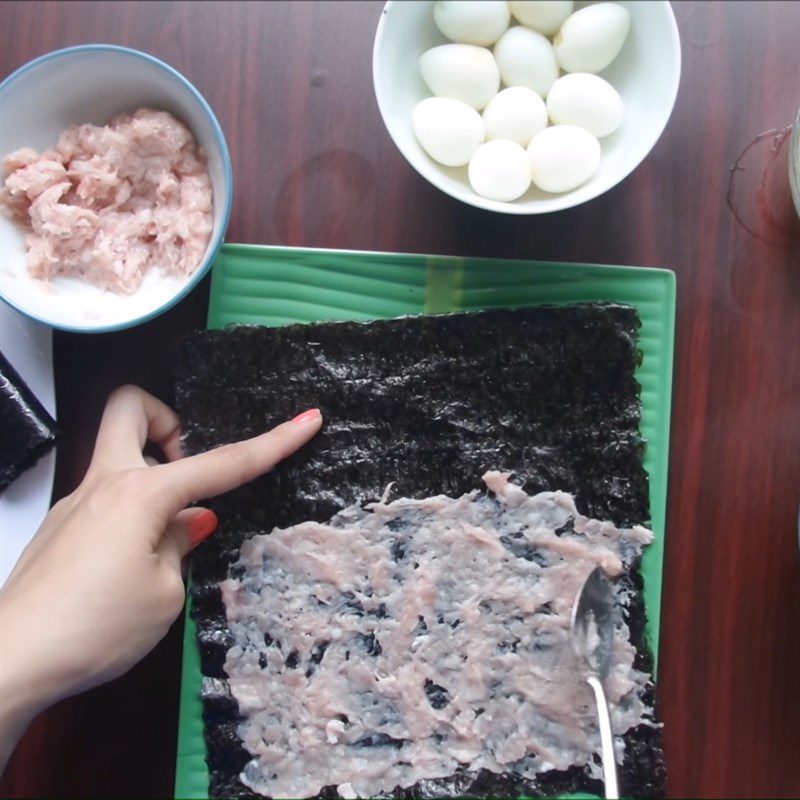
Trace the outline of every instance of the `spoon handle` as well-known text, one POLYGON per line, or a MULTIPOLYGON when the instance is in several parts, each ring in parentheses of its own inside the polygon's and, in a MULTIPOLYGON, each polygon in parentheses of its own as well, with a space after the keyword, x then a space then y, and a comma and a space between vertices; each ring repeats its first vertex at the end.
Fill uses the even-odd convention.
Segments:
POLYGON ((604 777, 605 791, 605 797, 611 800, 615 800, 619 798, 614 748, 608 708, 602 684, 596 676, 589 676, 587 681, 594 691, 597 707, 601 740, 601 754, 604 777))

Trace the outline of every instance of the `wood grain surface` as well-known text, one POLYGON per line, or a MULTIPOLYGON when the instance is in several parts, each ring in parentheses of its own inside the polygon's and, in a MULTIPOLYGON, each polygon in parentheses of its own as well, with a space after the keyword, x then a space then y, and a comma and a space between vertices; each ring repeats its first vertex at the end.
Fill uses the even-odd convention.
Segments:
MULTIPOLYGON (((670 797, 800 797, 800 564, 797 531, 800 490, 800 222, 793 211, 787 181, 787 145, 771 134, 755 142, 733 173, 732 165, 758 134, 791 126, 800 105, 800 5, 796 2, 674 3, 683 46, 683 72, 676 108, 665 133, 645 162, 617 188, 579 208, 539 218, 502 217, 459 204, 423 181, 397 152, 381 123, 372 88, 371 51, 380 2, 212 3, 120 2, 4 2, 0 4, 0 76, 47 51, 84 42, 113 42, 149 51, 187 75, 212 104, 228 137, 237 181, 228 241, 626 264, 672 268, 678 280, 678 326, 659 697, 665 728, 670 797)), ((166 797, 172 794, 179 689, 180 623, 166 639, 131 673, 112 684, 61 703, 41 716, 25 736, 0 785, 0 796, 166 797)), ((58 453, 55 499, 74 489, 85 469, 105 397, 118 383, 136 382, 169 401, 172 395, 170 344, 182 331, 204 325, 208 282, 163 317, 128 332, 90 336, 56 333, 54 342, 58 414, 65 437, 58 453)))

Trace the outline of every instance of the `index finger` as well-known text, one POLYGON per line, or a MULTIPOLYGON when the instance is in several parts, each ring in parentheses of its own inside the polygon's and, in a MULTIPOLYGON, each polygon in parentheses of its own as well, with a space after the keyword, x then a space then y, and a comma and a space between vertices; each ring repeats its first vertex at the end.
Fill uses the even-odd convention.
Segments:
POLYGON ((224 493, 252 480, 270 469, 297 450, 318 432, 322 424, 322 417, 319 409, 312 409, 266 433, 247 440, 222 446, 202 454, 184 458, 173 463, 152 467, 149 471, 156 483, 158 495, 164 503, 164 510, 170 518, 192 502, 224 493))

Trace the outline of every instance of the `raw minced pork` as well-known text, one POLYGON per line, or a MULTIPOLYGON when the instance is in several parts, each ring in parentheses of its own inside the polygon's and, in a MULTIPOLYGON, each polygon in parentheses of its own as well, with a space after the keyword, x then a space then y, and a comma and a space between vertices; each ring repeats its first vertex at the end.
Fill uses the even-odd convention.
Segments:
POLYGON ((129 294, 137 290, 147 274, 155 265, 168 275, 179 278, 188 276, 198 268, 206 249, 212 228, 212 188, 205 159, 189 129, 168 112, 145 109, 117 115, 106 126, 74 125, 62 133, 55 148, 40 154, 29 148, 17 150, 3 160, 2 207, 6 214, 30 226, 26 241, 29 274, 48 283, 59 275, 78 277, 116 293, 129 294))
MULTIPOLYGON (((224 664, 242 719, 238 732, 251 758, 240 779, 256 792, 273 797, 314 797, 327 785, 337 785, 342 796, 374 797, 424 780, 448 777, 462 768, 534 778, 539 772, 586 766, 595 777, 601 776, 594 757, 600 743, 592 695, 570 643, 571 608, 585 578, 598 565, 614 576, 621 574, 653 539, 644 527, 621 528, 580 515, 570 494, 546 491, 530 496, 503 473, 490 471, 483 477, 494 498, 474 492, 455 499, 444 496, 349 507, 327 524, 305 522, 245 541, 231 577, 220 586, 234 643, 224 664)), ((624 751, 623 734, 650 719, 642 694, 651 677, 634 667, 635 651, 627 625, 619 618, 615 629, 613 666, 605 685, 620 756, 624 751)))

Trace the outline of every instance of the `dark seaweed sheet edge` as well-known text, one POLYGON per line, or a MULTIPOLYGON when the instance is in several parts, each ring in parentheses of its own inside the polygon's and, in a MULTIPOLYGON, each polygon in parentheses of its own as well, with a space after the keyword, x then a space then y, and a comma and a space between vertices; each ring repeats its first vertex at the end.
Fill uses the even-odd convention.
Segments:
POLYGON ((0 410, 0 421, 4 424, 19 424, 21 418, 27 420, 31 435, 27 444, 18 454, 15 460, 4 468, 0 468, 0 493, 10 486, 18 477, 31 468, 56 445, 59 437, 59 432, 54 419, 8 359, 0 351, 0 389, 3 395, 0 399, 0 403, 9 407, 0 410), (16 414, 16 419, 6 418, 16 414))

